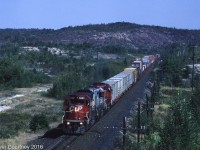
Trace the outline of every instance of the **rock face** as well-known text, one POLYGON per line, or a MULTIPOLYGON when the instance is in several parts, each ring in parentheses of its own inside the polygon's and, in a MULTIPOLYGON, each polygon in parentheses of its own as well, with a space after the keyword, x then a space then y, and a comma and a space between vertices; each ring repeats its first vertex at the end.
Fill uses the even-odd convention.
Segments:
POLYGON ((26 45, 37 44, 42 42, 47 43, 56 43, 69 44, 73 43, 75 44, 90 43, 98 47, 104 45, 102 46, 109 45, 119 45, 127 48, 136 49, 140 48, 141 49, 152 49, 167 46, 173 43, 179 43, 186 44, 190 43, 198 45, 200 44, 200 30, 187 30, 163 27, 142 25, 135 24, 122 22, 117 23, 106 24, 94 25, 89 25, 63 28, 58 30, 46 29, 0 29, 0 44, 11 43, 20 43, 26 45))

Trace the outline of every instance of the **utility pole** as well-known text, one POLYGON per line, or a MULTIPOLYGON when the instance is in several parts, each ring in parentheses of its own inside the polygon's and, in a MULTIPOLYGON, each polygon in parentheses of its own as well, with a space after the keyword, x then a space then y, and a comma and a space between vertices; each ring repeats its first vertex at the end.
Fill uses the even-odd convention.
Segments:
POLYGON ((140 102, 138 102, 138 121, 137 134, 137 138, 138 144, 140 141, 140 127, 141 129, 140 120, 140 102))
POLYGON ((149 111, 149 99, 146 93, 146 107, 147 111, 146 109, 147 115, 147 119, 148 121, 149 111))
POLYGON ((193 54, 192 59, 193 63, 192 76, 192 91, 193 93, 194 83, 194 57, 195 55, 194 50, 194 46, 192 46, 193 54))
POLYGON ((123 117, 123 148, 125 146, 125 142, 126 134, 126 117, 123 117))

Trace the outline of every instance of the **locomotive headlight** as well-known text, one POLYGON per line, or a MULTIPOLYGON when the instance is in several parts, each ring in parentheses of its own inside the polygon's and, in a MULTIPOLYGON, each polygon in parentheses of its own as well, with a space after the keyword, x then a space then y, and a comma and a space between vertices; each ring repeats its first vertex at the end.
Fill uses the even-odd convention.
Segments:
POLYGON ((80 125, 83 125, 83 122, 80 122, 80 125))
POLYGON ((70 122, 67 122, 67 125, 70 125, 70 122))

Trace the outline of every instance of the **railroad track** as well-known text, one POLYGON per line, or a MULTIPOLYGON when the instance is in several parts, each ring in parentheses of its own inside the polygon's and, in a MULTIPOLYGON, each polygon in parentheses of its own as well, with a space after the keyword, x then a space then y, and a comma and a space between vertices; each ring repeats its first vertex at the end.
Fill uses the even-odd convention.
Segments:
POLYGON ((60 140, 56 143, 47 149, 50 150, 65 149, 69 149, 71 144, 79 137, 77 136, 66 136, 60 140))
MULTIPOLYGON (((70 149, 71 146, 79 136, 83 136, 81 134, 79 135, 68 135, 62 136, 64 137, 60 139, 55 143, 46 149, 49 150, 55 150, 66 149, 70 149)), ((95 124, 91 126, 87 131, 87 132, 96 133, 100 135, 100 132, 93 130, 89 131, 95 124)))
POLYGON ((122 132, 123 121, 122 121, 124 116, 128 116, 130 115, 130 111, 136 105, 138 98, 143 98, 143 96, 144 90, 146 86, 146 82, 148 81, 148 72, 147 74, 143 76, 143 78, 132 87, 131 87, 129 91, 126 92, 109 112, 97 123, 86 133, 82 136, 78 137, 78 139, 72 143, 70 149, 73 150, 109 150, 114 148, 114 144, 116 140, 116 137, 119 137, 120 133, 121 130, 122 132))
POLYGON ((98 122, 85 133, 82 135, 76 136, 72 135, 72 136, 67 135, 54 139, 46 139, 46 141, 44 144, 44 149, 47 150, 67 150, 65 149, 74 150, 105 150, 109 150, 114 148, 114 144, 116 140, 116 137, 118 137, 122 128, 122 118, 125 116, 129 116, 131 108, 132 110, 134 105, 136 105, 138 98, 142 98, 143 94, 148 78, 148 71, 143 77, 143 78, 132 87, 120 98, 119 102, 114 105, 107 113, 104 117, 101 118, 99 122, 98 122))

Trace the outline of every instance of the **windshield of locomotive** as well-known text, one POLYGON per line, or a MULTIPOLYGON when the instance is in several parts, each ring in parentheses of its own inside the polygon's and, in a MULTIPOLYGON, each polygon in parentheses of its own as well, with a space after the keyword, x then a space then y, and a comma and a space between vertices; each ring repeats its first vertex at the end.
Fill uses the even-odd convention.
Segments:
POLYGON ((83 105, 84 104, 84 100, 82 99, 70 99, 71 104, 78 104, 83 105))

